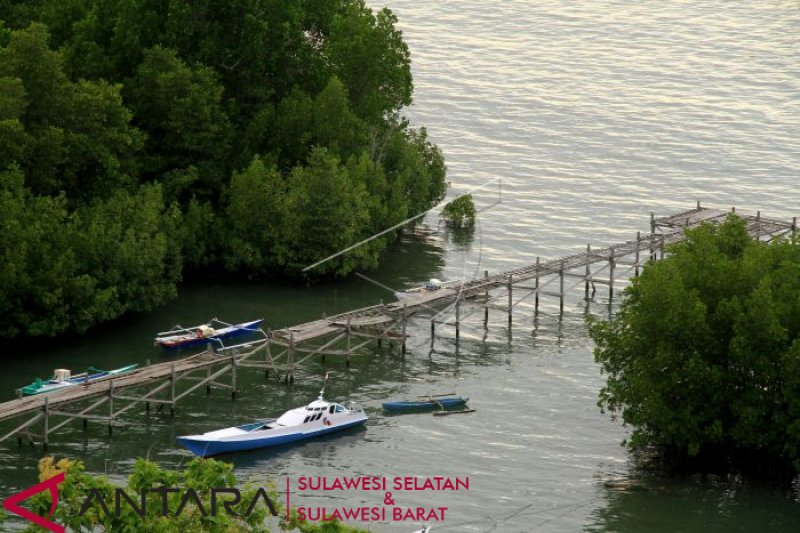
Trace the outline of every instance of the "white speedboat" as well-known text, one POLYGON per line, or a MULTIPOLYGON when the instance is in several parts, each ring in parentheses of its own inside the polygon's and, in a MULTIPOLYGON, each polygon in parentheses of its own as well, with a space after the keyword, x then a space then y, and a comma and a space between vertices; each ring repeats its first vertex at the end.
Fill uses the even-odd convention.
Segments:
POLYGON ((240 426, 231 427, 201 434, 178 437, 178 441, 196 455, 205 457, 240 451, 250 450, 290 443, 319 436, 364 424, 368 417, 362 409, 355 408, 352 404, 348 405, 325 401, 324 396, 324 384, 318 398, 306 406, 293 409, 286 412, 277 419, 267 419, 240 426))

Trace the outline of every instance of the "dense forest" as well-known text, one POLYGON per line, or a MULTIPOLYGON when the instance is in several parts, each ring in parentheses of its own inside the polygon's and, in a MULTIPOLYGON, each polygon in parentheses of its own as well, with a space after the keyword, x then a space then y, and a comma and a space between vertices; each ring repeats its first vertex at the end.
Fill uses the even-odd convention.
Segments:
POLYGON ((671 246, 668 258, 648 264, 625 292, 619 311, 608 321, 594 323, 590 331, 597 345, 595 356, 608 378, 600 394, 600 406, 618 416, 632 428, 629 444, 633 449, 653 450, 666 465, 680 469, 744 473, 773 480, 790 480, 800 472, 800 333, 800 241, 781 239, 768 243, 750 238, 745 221, 732 215, 720 226, 706 225, 687 231, 688 240, 671 246))
MULTIPOLYGON (((411 56, 390 10, 374 11, 358 0, 0 0, 0 337, 46 336, 85 329, 129 311, 146 311, 175 297, 179 281, 186 276, 226 275, 252 277, 297 275, 304 266, 427 208, 442 199, 446 190, 444 160, 423 129, 413 130, 400 112, 412 99, 411 56)), ((332 276, 375 265, 391 234, 321 266, 314 274, 332 276)))

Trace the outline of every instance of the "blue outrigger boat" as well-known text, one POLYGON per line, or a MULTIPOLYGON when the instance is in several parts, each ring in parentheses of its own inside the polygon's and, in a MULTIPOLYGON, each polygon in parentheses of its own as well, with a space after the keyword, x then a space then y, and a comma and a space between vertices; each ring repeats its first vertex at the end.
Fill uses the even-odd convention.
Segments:
POLYGON ((187 328, 178 325, 174 326, 172 330, 158 333, 153 342, 167 350, 172 350, 204 345, 214 342, 220 345, 223 339, 242 336, 252 333, 263 333, 260 327, 264 319, 237 324, 229 324, 215 318, 204 324, 187 328))
POLYGON ((384 410, 391 411, 407 411, 437 409, 446 409, 465 405, 469 399, 451 394, 443 395, 422 396, 419 400, 409 401, 386 402, 382 404, 384 410))
POLYGON ((277 419, 267 419, 239 426, 231 427, 201 434, 178 437, 178 442, 197 456, 206 457, 234 452, 251 450, 285 444, 320 436, 364 424, 368 418, 364 411, 348 405, 324 401, 324 384, 318 398, 306 406, 289 410, 277 419))

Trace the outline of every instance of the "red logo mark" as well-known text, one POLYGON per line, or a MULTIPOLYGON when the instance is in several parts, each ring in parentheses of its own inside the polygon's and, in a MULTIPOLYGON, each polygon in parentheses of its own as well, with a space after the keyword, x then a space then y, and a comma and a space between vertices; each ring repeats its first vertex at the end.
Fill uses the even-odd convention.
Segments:
POLYGON ((28 520, 46 529, 55 533, 64 533, 66 529, 62 526, 47 520, 54 512, 58 503, 59 498, 57 485, 64 482, 65 478, 65 474, 63 472, 55 476, 6 499, 2 503, 3 508, 28 520), (31 497, 31 496, 49 489, 52 501, 50 510, 46 517, 41 517, 26 509, 19 506, 18 503, 31 497))

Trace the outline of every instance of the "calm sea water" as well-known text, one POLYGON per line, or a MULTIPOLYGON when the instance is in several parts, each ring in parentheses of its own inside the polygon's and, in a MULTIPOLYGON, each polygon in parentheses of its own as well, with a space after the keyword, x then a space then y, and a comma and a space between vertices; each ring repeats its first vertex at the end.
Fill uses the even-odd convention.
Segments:
MULTIPOLYGON (((397 14, 414 59, 416 98, 408 113, 415 124, 424 125, 446 155, 453 195, 502 177, 502 200, 498 205, 497 183, 475 194, 482 211, 478 228, 470 235, 407 236, 391 250, 373 278, 393 288, 430 277, 453 278, 506 269, 579 250, 588 242, 598 246, 624 240, 647 228, 650 210, 662 215, 693 207, 697 200, 711 206, 757 210, 780 219, 798 215, 798 175, 800 171, 800 13, 797 2, 742 1, 461 1, 418 2, 386 1, 397 14)), ((372 416, 366 430, 296 447, 230 456, 242 480, 261 482, 305 475, 470 475, 470 492, 397 494, 397 504, 448 506, 447 520, 433 530, 486 532, 795 531, 800 527, 800 492, 723 479, 664 479, 636 468, 620 444, 625 429, 599 412, 595 404, 601 380, 583 320, 587 309, 577 290, 562 319, 547 298, 536 321, 529 306, 521 305, 510 331, 503 315, 494 312, 486 332, 478 315, 468 318, 457 347, 450 329, 443 327, 431 349, 428 324, 416 322, 406 358, 387 347, 356 358, 350 371, 334 361, 329 396, 358 400, 372 416), (453 391, 468 396, 477 413, 437 418, 427 415, 386 417, 379 411, 382 400, 453 391)), ((11 347, 16 356, 0 377, 0 390, 8 391, 58 367, 111 366, 166 358, 150 346, 153 333, 176 323, 196 323, 217 316, 232 321, 262 316, 274 328, 392 297, 387 291, 356 278, 338 284, 312 287, 234 283, 183 287, 179 300, 150 314, 130 317, 57 346, 11 347)), ((127 416, 111 439, 97 423, 84 432, 78 425, 53 437, 51 453, 84 459, 90 471, 122 478, 136 457, 145 454, 173 467, 189 459, 174 437, 277 413, 315 397, 323 365, 314 362, 291 389, 254 372, 243 374, 241 398, 232 403, 224 392, 199 393, 179 405, 175 419, 163 414, 127 416)), ((5 445, 0 450, 0 497, 33 483, 39 452, 5 445)), ((383 494, 345 493, 297 500, 315 506, 381 505, 383 494)), ((373 531, 411 532, 416 524, 372 524, 373 531)), ((607 314, 606 300, 599 297, 587 311, 607 314)), ((431 229, 438 227, 435 213, 426 220, 431 229)))

